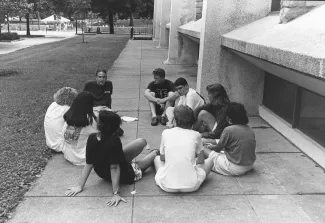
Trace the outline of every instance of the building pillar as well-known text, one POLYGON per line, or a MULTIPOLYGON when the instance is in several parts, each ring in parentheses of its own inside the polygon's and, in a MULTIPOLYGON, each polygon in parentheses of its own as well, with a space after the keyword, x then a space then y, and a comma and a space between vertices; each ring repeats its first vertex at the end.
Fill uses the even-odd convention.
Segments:
POLYGON ((160 37, 159 48, 168 48, 169 42, 169 31, 166 27, 166 23, 167 25, 170 21, 171 5, 171 0, 163 0, 161 14, 161 18, 160 33, 160 37))
POLYGON ((164 0, 156 0, 155 5, 156 12, 155 29, 155 33, 154 38, 155 40, 159 40, 160 36, 161 19, 162 9, 162 4, 164 0))
POLYGON ((153 20, 153 39, 155 36, 156 22, 157 8, 156 10, 157 4, 157 0, 154 0, 154 5, 153 20))
POLYGON ((247 62, 234 54, 227 49, 221 46, 221 36, 240 27, 267 16, 270 11, 271 0, 266 1, 256 0, 204 0, 202 15, 203 20, 200 41, 200 48, 198 68, 197 86, 197 90, 207 97, 206 86, 212 83, 219 83, 223 85, 227 91, 231 101, 236 101, 244 104, 249 114, 254 115, 258 115, 258 106, 262 103, 264 82, 264 71, 247 62))
POLYGON ((163 63, 168 64, 196 64, 196 55, 191 58, 191 54, 193 50, 191 44, 187 44, 187 40, 178 32, 178 27, 187 23, 195 19, 195 6, 196 2, 193 0, 171 0, 171 7, 170 22, 171 22, 169 34, 169 42, 168 59, 163 63), (184 47, 186 46, 182 44, 184 43, 189 47, 184 47))

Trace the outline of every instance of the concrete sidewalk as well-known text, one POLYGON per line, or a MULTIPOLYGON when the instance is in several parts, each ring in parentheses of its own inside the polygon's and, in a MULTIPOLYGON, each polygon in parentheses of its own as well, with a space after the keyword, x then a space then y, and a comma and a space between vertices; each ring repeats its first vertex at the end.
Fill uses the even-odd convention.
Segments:
MULTIPOLYGON (((43 32, 43 33, 39 32, 35 32, 31 34, 34 35, 45 35, 45 37, 35 37, 31 38, 21 37, 21 39, 17 41, 7 42, 0 42, 0 55, 3 54, 9 53, 26 48, 31 46, 49 43, 63 40, 67 38, 70 38, 75 36, 73 32, 69 33, 68 32, 62 33, 64 32, 56 32, 52 34, 49 32, 47 33, 43 32)), ((21 31, 16 31, 21 35, 26 34, 21 31)))
MULTIPOLYGON (((162 191, 154 182, 154 169, 149 169, 145 174, 142 180, 132 185, 121 185, 121 195, 126 198, 127 203, 122 203, 116 208, 106 206, 106 202, 111 195, 111 186, 92 172, 83 192, 75 197, 65 197, 64 193, 69 186, 75 185, 81 175, 82 167, 74 166, 64 160, 62 154, 55 155, 48 164, 42 176, 25 196, 24 200, 19 206, 10 222, 14 223, 31 222, 100 222, 177 222, 303 222, 325 222, 325 174, 323 170, 285 139, 266 123, 258 117, 251 117, 250 124, 256 133, 257 143, 257 160, 253 171, 241 177, 228 177, 211 173, 198 192, 186 194, 169 194, 162 191), (131 194, 136 189, 136 195, 131 194)), ((163 67, 167 72, 167 78, 173 81, 179 77, 185 77, 189 82, 191 87, 195 89, 196 67, 188 67, 172 65, 163 65, 162 61, 167 58, 167 51, 163 49, 155 49, 156 44, 151 41, 130 41, 115 62, 109 73, 109 79, 114 83, 113 109, 119 110, 119 114, 138 117, 140 121, 122 125, 126 135, 122 137, 123 144, 139 137, 144 137, 152 148, 159 148, 161 132, 165 128, 160 125, 154 128, 150 124, 151 118, 147 103, 143 96, 144 90, 149 82, 153 80, 152 70, 157 67, 163 67)))

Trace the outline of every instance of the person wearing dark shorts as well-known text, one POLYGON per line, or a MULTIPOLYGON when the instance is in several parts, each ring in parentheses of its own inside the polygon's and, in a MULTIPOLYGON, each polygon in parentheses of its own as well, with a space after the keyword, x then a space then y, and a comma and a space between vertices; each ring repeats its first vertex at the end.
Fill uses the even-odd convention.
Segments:
POLYGON ((86 164, 83 170, 79 183, 75 186, 69 188, 64 195, 69 196, 74 196, 82 191, 85 185, 91 171, 93 169, 99 177, 100 177, 111 182, 112 186, 112 198, 106 203, 110 206, 117 206, 120 201, 127 202, 124 198, 120 196, 120 184, 131 184, 141 179, 142 177, 142 173, 152 165, 155 157, 159 154, 158 150, 153 150, 145 157, 134 162, 131 161, 139 155, 147 144, 145 139, 137 139, 128 144, 123 149, 120 138, 114 134, 121 124, 121 119, 119 115, 111 111, 102 110, 99 112, 98 125, 98 133, 91 134, 88 139, 86 149, 86 164))
POLYGON ((161 115, 160 121, 162 125, 166 125, 168 121, 166 114, 166 108, 173 106, 175 101, 179 96, 175 88, 173 83, 169 80, 165 79, 165 72, 162 68, 158 68, 153 71, 154 79, 148 86, 144 93, 145 98, 149 101, 149 105, 152 117, 151 125, 154 126, 158 125, 159 120, 157 115, 161 115))

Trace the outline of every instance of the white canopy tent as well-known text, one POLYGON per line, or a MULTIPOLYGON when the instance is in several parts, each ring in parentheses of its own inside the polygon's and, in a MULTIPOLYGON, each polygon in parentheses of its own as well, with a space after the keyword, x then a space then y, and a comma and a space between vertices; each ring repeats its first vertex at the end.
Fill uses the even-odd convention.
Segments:
POLYGON ((46 18, 41 20, 41 21, 46 22, 53 22, 66 23, 70 22, 70 20, 61 16, 57 16, 51 15, 53 16, 50 16, 46 18))

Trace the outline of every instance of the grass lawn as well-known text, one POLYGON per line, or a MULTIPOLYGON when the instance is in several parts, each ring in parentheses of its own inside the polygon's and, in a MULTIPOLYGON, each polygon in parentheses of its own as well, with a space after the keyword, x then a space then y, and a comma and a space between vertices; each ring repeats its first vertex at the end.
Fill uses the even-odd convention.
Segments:
POLYGON ((44 115, 48 107, 53 101, 53 94, 62 87, 67 86, 75 88, 80 92, 83 88, 84 83, 88 80, 95 78, 95 72, 98 68, 107 69, 111 66, 125 46, 129 36, 98 35, 96 36, 86 36, 87 43, 82 44, 80 36, 58 42, 36 46, 0 56, 0 222, 5 221, 13 210, 21 200, 35 178, 39 177, 47 162, 51 157, 51 151, 46 147, 43 126, 44 115), (11 75, 4 75, 10 70, 11 75))

